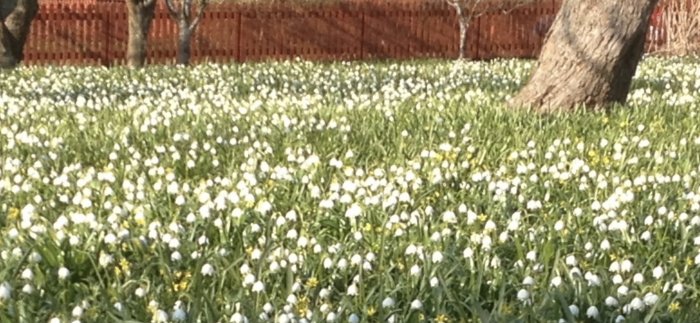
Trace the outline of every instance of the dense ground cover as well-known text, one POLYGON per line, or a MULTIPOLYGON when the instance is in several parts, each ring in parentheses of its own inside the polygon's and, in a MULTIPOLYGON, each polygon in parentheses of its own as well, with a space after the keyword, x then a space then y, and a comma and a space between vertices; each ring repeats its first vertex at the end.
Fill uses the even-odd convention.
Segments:
POLYGON ((140 321, 408 321, 455 322, 492 318, 495 322, 512 321, 693 321, 700 312, 697 280, 700 276, 700 129, 700 64, 686 61, 647 59, 638 73, 629 106, 607 112, 544 117, 509 111, 502 103, 523 83, 531 62, 461 63, 434 61, 366 64, 267 63, 235 66, 205 65, 189 69, 153 67, 142 71, 96 68, 25 68, 2 74, 0 92, 0 322, 129 320, 140 321))

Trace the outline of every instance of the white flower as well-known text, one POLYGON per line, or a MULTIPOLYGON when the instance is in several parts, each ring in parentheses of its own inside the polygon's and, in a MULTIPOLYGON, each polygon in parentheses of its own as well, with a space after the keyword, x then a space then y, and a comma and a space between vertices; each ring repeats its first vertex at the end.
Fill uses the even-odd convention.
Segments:
POLYGON ((433 252, 433 253, 431 258, 433 263, 438 263, 442 262, 443 258, 443 256, 441 252, 437 251, 433 252))
POLYGON ((633 266, 632 262, 628 260, 625 260, 621 263, 620 268, 622 272, 627 272, 631 271, 631 270, 633 266))
MULTIPOLYGON (((31 294, 35 291, 34 290, 33 286, 29 284, 25 284, 22 289, 22 292, 26 294, 31 294)), ((2 299, 0 296, 0 300, 2 299)))
POLYGON ((618 285, 622 283, 623 281, 623 279, 621 275, 617 274, 612 277, 612 282, 616 285, 618 285))
POLYGON ((534 277, 528 276, 524 278, 522 284, 528 286, 534 285, 535 282, 533 278, 534 277))
POLYGON ((410 305, 411 309, 415 310, 419 310, 422 309, 423 305, 423 304, 420 300, 416 299, 412 301, 410 305))
POLYGON ((202 266, 201 273, 204 276, 212 276, 214 273, 214 268, 211 264, 207 263, 202 266))
POLYGON ((557 276, 553 278, 552 278, 551 282, 551 286, 558 287, 561 285, 562 281, 561 277, 557 276))
POLYGON ((356 218, 360 216, 362 212, 362 210, 359 205, 355 204, 352 204, 350 208, 347 209, 345 213, 345 217, 353 219, 354 218, 356 218))
POLYGON ((353 284, 349 286, 346 293, 351 296, 356 296, 358 293, 358 287, 354 284, 353 284))
POLYGON ((596 306, 591 306, 587 309, 586 314, 586 316, 589 318, 593 319, 597 319, 599 315, 599 311, 596 306))
POLYGON ((638 273, 633 276, 633 282, 639 284, 643 283, 644 281, 644 276, 642 274, 638 273))
POLYGON ((672 291, 676 293, 680 293, 683 292, 684 288, 683 284, 681 283, 676 283, 678 284, 674 284, 672 288, 672 291))
POLYGON ((255 293, 259 293, 264 291, 264 284, 260 281, 258 281, 254 283, 252 287, 252 291, 255 293))
POLYGON ((644 309, 645 305, 645 304, 640 298, 636 297, 630 301, 629 306, 630 306, 632 310, 636 310, 640 311, 644 309))
POLYGON ((659 298, 660 297, 655 294, 651 293, 647 293, 644 297, 644 303, 648 306, 652 306, 658 302, 659 298))
POLYGON ((474 251, 469 247, 468 247, 464 249, 463 254, 464 258, 471 259, 473 257, 474 251))
POLYGON ((173 321, 185 321, 187 316, 185 310, 180 307, 178 307, 172 312, 171 316, 173 321))
POLYGON ((27 268, 26 268, 22 271, 21 276, 21 278, 27 280, 32 280, 34 277, 34 275, 31 269, 27 268))
POLYGON ((72 311, 71 314, 73 317, 78 317, 82 316, 83 312, 83 308, 82 307, 78 305, 79 306, 75 306, 72 311))
POLYGON ((618 287, 617 292, 618 294, 623 296, 628 294, 629 289, 626 285, 622 285, 618 287))
POLYGON ((447 211, 442 214, 442 218, 444 222, 449 223, 456 223, 457 221, 457 219, 455 213, 451 211, 447 211))
POLYGON ((664 274, 664 269, 660 266, 658 266, 654 268, 652 272, 652 276, 656 279, 660 279, 664 274))
POLYGON ((573 304, 572 304, 568 307, 570 312, 574 317, 578 317, 579 313, 579 309, 577 305, 573 304))
POLYGON ((439 279, 438 281, 437 277, 432 277, 430 280, 430 286, 433 287, 437 287, 439 283, 439 279))
POLYGON ((605 239, 601 242, 600 246, 601 250, 605 250, 603 251, 610 249, 611 246, 610 245, 609 241, 606 239, 605 239))
POLYGON ((421 267, 417 265, 413 265, 410 270, 410 274, 413 276, 419 276, 421 272, 421 267))
POLYGON ((6 282, 2 282, 4 283, 0 284, 0 301, 2 301, 10 299, 12 294, 12 287, 6 282))
POLYGON ((161 310, 158 310, 154 312, 152 321, 155 322, 160 323, 164 323, 168 322, 168 315, 165 311, 161 310))
POLYGON ((563 221, 560 220, 556 222, 554 226, 555 231, 561 231, 565 226, 563 221))
POLYGON ((604 301, 607 306, 611 307, 615 307, 619 305, 619 303, 617 299, 611 296, 608 296, 604 301))
POLYGON ((235 323, 244 323, 248 322, 248 320, 245 316, 240 313, 237 312, 233 314, 230 319, 230 322, 235 323))
POLYGON ((65 279, 69 276, 70 272, 67 268, 63 267, 61 267, 58 271, 58 278, 61 279, 65 279))
POLYGON ((382 301, 382 307, 385 308, 390 308, 394 306, 395 304, 394 298, 388 297, 382 301))
POLYGON ((522 302, 529 302, 530 294, 527 290, 523 289, 522 289, 518 291, 517 295, 517 299, 522 302))
POLYGON ((353 313, 348 318, 348 322, 351 323, 359 323, 360 321, 360 319, 358 315, 353 313))
POLYGON ((337 319, 337 315, 333 312, 331 312, 327 314, 326 319, 327 322, 335 322, 337 319))

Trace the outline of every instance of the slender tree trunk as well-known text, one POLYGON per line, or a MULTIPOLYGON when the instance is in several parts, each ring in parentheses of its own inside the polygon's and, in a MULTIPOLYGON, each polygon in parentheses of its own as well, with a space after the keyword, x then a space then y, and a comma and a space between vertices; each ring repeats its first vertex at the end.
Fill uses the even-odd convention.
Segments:
POLYGON ((188 65, 190 60, 191 54, 191 39, 192 31, 189 27, 186 21, 181 21, 179 25, 178 45, 177 62, 178 65, 188 65))
POLYGON ((209 5, 209 0, 199 0, 193 3, 193 0, 166 0, 165 2, 170 16, 178 25, 179 32, 178 37, 178 52, 176 61, 178 65, 188 65, 191 55, 191 39, 203 16, 204 10, 209 5))
POLYGON ((472 12, 468 12, 465 6, 464 0, 455 0, 446 2, 454 8, 456 16, 458 21, 459 29, 459 48, 458 59, 462 60, 467 58, 467 52, 466 48, 467 44, 467 34, 471 19, 472 12))
POLYGON ((2 0, 0 3, 1 24, 0 29, 0 68, 10 68, 14 67, 21 62, 24 56, 24 47, 32 22, 38 11, 38 0, 2 0))
POLYGON ((467 59, 467 40, 468 30, 470 23, 469 17, 463 16, 459 18, 460 35, 459 54, 459 59, 467 59))
POLYGON ((144 66, 147 55, 147 47, 148 35, 155 11, 156 0, 127 0, 128 24, 128 40, 126 57, 128 66, 137 68, 144 66))
POLYGON ((624 103, 630 88, 632 78, 643 53, 651 13, 659 0, 565 0, 546 39, 536 67, 528 83, 511 101, 511 105, 518 107, 529 107, 540 112, 549 112, 571 110, 581 105, 591 108, 603 107, 611 103, 624 103))

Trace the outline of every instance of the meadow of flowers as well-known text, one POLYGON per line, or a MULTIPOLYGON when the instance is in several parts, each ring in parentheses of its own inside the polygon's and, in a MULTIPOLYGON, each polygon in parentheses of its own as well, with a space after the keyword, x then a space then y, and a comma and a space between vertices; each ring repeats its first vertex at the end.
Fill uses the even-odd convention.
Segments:
POLYGON ((603 112, 544 117, 510 110, 503 103, 521 86, 532 63, 521 61, 479 63, 424 61, 393 63, 324 63, 293 62, 232 65, 203 65, 191 68, 152 67, 138 72, 121 68, 33 67, 4 72, 0 82, 0 322, 180 322, 514 322, 693 322, 700 314, 700 124, 700 66, 699 62, 650 58, 640 67, 628 105, 603 112))

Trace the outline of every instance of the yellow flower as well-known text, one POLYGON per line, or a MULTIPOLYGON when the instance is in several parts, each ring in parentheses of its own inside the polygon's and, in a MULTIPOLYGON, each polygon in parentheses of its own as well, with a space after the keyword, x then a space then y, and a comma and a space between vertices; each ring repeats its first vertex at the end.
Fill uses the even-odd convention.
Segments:
POLYGON ((17 208, 13 207, 9 209, 8 213, 7 218, 9 222, 13 222, 17 220, 20 213, 20 210, 17 208))
POLYGON ((669 312, 675 312, 679 311, 681 306, 680 305, 676 300, 668 305, 668 308, 669 312))
POLYGON ((298 301, 296 304, 296 309, 297 315, 301 317, 305 317, 307 315, 309 302, 308 298, 306 296, 302 296, 298 301))
POLYGON ((367 314, 368 316, 372 316, 376 314, 376 312, 377 312, 375 307, 374 306, 370 306, 367 310, 367 314))
POLYGON ((485 222, 488 218, 488 216, 484 214, 480 214, 478 217, 478 220, 481 222, 485 222))
POLYGON ((311 277, 311 278, 307 280, 306 285, 307 288, 314 288, 318 285, 318 281, 315 277, 311 277))
POLYGON ((445 314, 441 314, 436 317, 435 321, 439 323, 444 323, 449 322, 449 318, 445 314))
POLYGON ((186 290, 189 284, 189 281, 191 277, 191 273, 187 272, 176 272, 175 277, 177 278, 176 279, 173 285, 173 291, 178 292, 186 290))

